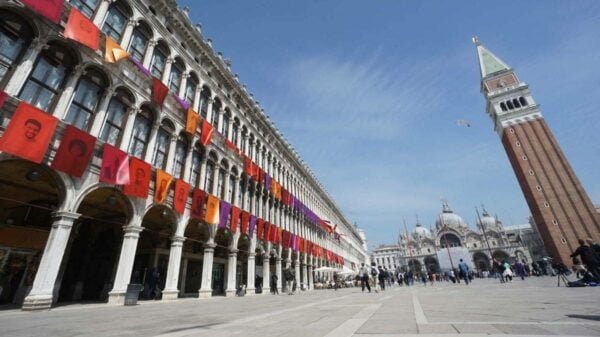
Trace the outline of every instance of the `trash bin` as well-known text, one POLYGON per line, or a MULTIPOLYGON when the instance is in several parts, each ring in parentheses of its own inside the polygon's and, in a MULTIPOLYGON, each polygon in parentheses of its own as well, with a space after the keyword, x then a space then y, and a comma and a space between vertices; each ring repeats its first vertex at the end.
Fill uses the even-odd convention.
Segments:
POLYGON ((124 303, 125 306, 132 305, 137 305, 138 298, 140 293, 143 289, 143 285, 139 284, 128 284, 124 303))

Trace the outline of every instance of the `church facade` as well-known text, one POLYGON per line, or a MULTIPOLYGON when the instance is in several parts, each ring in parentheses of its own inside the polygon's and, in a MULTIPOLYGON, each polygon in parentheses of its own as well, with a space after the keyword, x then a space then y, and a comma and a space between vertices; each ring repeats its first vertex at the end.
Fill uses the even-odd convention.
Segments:
POLYGON ((470 228, 462 217, 454 213, 448 204, 444 204, 442 211, 435 220, 435 228, 427 228, 417 221, 414 231, 400 234, 396 245, 384 245, 375 249, 372 255, 372 260, 377 264, 393 270, 399 268, 406 271, 410 270, 414 273, 441 273, 457 267, 458 263, 461 258, 476 272, 491 271, 494 262, 522 260, 528 263, 533 262, 528 248, 520 242, 510 240, 501 221, 498 218, 491 216, 484 208, 481 215, 476 221, 477 229, 470 228))
POLYGON ((192 23, 187 9, 178 7, 175 0, 81 0, 59 1, 14 0, 0 2, 0 239, 0 304, 22 305, 23 309, 47 309, 59 302, 103 301, 122 304, 129 283, 144 284, 142 299, 172 299, 183 297, 233 296, 243 286, 250 295, 267 288, 272 275, 278 275, 277 287, 282 288, 282 268, 293 267, 298 285, 310 290, 321 266, 352 270, 368 259, 364 236, 347 220, 312 172, 270 120, 237 75, 232 72, 231 62, 212 48, 212 41, 204 36, 199 25, 192 23))

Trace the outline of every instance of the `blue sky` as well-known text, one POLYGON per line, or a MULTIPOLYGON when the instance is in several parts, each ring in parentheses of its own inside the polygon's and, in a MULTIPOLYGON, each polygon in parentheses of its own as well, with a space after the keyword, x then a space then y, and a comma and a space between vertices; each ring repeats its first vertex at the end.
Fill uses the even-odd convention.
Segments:
POLYGON ((474 206, 483 204, 506 224, 526 223, 529 211, 500 141, 484 111, 476 52, 470 38, 476 34, 485 46, 515 69, 521 80, 528 83, 550 126, 594 203, 600 203, 600 36, 600 1, 402 1, 308 0, 198 1, 186 0, 179 3, 190 7, 192 21, 202 23, 204 35, 212 39, 214 49, 233 61, 233 70, 312 169, 349 220, 366 229, 370 248, 383 243, 393 243, 405 217, 409 228, 413 228, 417 214, 424 225, 433 224, 440 210, 442 198, 473 227, 476 217, 474 206), (459 118, 471 122, 471 128, 457 126, 459 118))

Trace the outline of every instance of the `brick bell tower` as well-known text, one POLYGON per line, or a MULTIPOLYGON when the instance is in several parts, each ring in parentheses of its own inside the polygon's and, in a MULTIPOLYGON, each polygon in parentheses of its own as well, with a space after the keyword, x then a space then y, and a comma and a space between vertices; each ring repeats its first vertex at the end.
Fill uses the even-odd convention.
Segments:
POLYGON ((596 243, 600 238, 600 217, 544 119, 538 105, 534 100, 527 84, 520 81, 513 70, 491 52, 481 45, 476 37, 472 39, 477 48, 481 77, 481 91, 486 100, 486 112, 494 123, 494 128, 500 137, 535 222, 542 237, 547 251, 552 257, 568 266, 572 264, 569 254, 578 247, 578 239, 592 238, 596 243))

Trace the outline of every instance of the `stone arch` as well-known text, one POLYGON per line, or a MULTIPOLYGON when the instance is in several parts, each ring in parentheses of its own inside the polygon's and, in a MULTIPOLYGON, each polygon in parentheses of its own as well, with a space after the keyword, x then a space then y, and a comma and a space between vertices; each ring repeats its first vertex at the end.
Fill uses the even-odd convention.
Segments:
POLYGON ((488 255, 482 252, 477 252, 473 254, 473 258, 474 264, 476 269, 481 272, 486 271, 491 271, 491 266, 490 261, 488 255))
POLYGON ((492 257, 494 261, 496 261, 500 263, 504 261, 504 260, 508 260, 510 258, 510 254, 502 250, 497 250, 492 253, 492 257))

